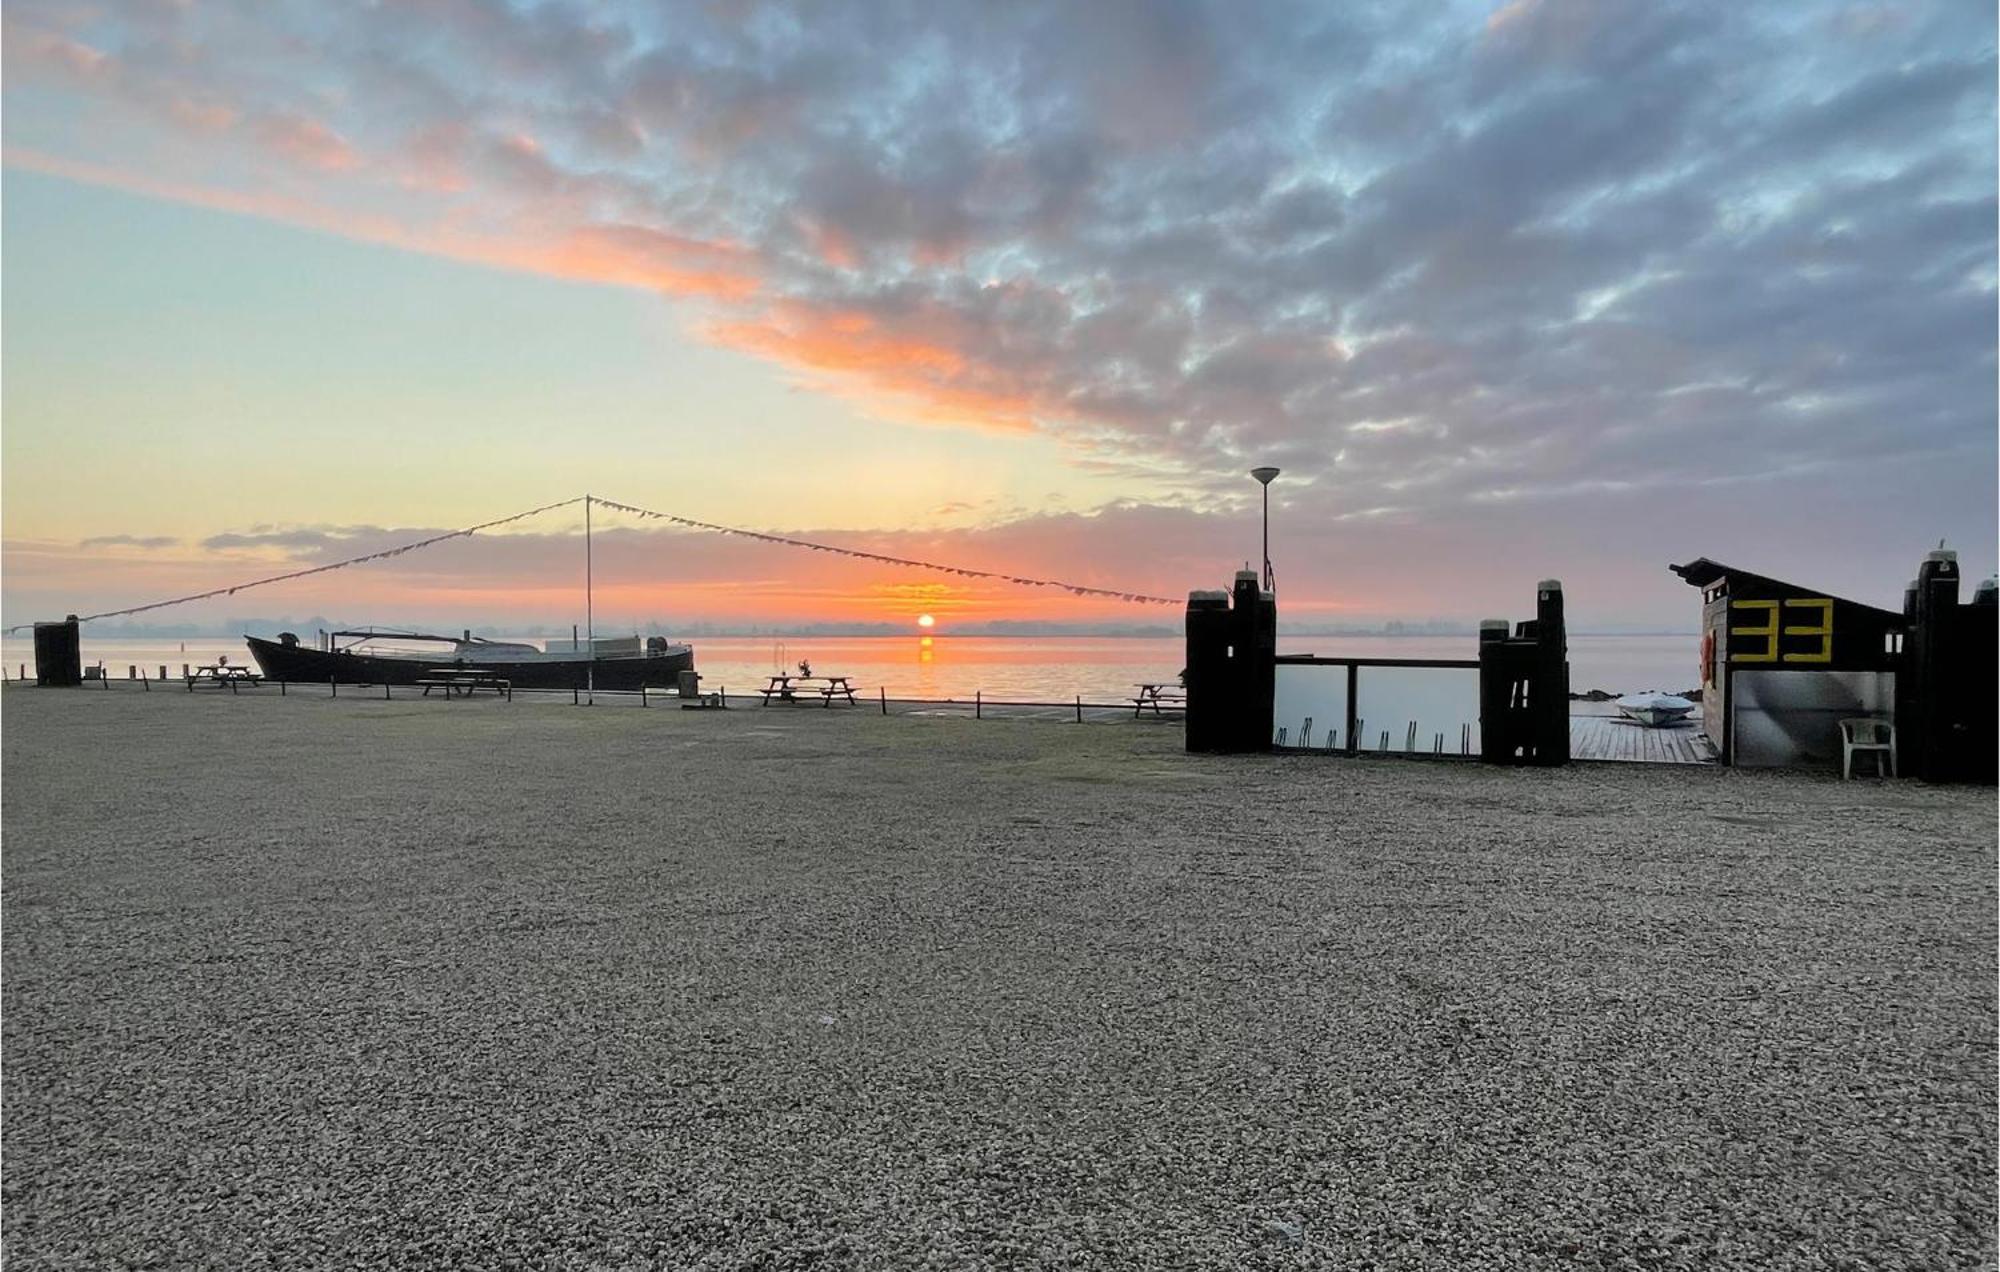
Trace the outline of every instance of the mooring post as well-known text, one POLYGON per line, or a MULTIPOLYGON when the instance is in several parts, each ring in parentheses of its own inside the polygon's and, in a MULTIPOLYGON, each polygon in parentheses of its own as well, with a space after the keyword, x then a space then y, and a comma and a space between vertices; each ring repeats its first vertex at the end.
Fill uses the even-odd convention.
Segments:
POLYGON ((383 685, 384 691, 384 696, 385 700, 389 700, 391 696, 391 685, 386 681, 383 685))
POLYGON ((1230 634, 1229 593, 1217 590, 1189 591, 1185 614, 1185 683, 1187 700, 1184 727, 1185 750, 1192 753, 1216 753, 1228 749, 1233 687, 1229 640, 1230 634))
POLYGON ((878 686, 878 692, 880 699, 880 704, 881 714, 886 717, 887 713, 886 704, 886 686, 878 686))
POLYGON ((983 690, 975 690, 975 719, 983 718, 983 690))
POLYGON ((1481 759, 1490 764, 1513 763, 1516 745, 1510 710, 1511 672, 1506 655, 1510 626, 1506 619, 1488 619, 1480 621, 1478 637, 1479 720, 1481 732, 1481 759))
POLYGON ((580 694, 578 688, 573 685, 573 705, 578 705, 580 702, 580 694))
POLYGON ((1076 699, 1076 722, 1080 724, 1083 723, 1082 706, 1079 694, 1076 699))
POLYGON ((1536 763, 1546 766, 1562 766, 1570 761, 1569 692, 1564 597, 1561 581, 1547 578, 1538 584, 1535 663, 1536 689, 1530 703, 1534 718, 1536 763))
POLYGON ((640 690, 642 702, 642 707, 650 706, 647 692, 647 687, 643 681, 642 682, 640 690))
POLYGON ((329 677, 330 695, 331 698, 337 698, 337 678, 333 677, 329 677))

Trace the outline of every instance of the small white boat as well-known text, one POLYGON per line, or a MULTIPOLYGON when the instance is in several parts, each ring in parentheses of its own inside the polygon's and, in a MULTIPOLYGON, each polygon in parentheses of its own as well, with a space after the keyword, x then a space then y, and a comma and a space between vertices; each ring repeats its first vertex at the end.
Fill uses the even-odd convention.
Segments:
POLYGON ((1614 705, 1629 719, 1649 727, 1660 727, 1676 723, 1695 710, 1696 704, 1682 697, 1656 692, 1648 692, 1626 696, 1615 700, 1614 705))

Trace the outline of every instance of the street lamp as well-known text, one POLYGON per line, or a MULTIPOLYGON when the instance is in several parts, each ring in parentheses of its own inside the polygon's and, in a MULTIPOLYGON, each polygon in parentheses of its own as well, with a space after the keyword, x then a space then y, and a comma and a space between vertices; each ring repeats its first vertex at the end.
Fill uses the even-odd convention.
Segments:
POLYGON ((1250 474, 1263 488, 1263 554, 1264 590, 1274 591, 1275 587, 1269 552, 1269 485, 1280 473, 1280 469, 1273 466, 1263 466, 1251 470, 1250 474))

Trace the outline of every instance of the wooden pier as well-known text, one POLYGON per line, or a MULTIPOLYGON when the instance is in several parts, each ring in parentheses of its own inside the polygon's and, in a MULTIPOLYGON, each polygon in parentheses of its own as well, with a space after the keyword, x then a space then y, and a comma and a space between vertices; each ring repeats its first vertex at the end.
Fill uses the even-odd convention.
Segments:
POLYGON ((1700 765, 1719 763, 1719 756, 1707 737, 1700 730, 1696 718, 1672 727, 1647 727, 1628 720, 1610 703, 1571 702, 1569 722, 1572 760, 1700 765))

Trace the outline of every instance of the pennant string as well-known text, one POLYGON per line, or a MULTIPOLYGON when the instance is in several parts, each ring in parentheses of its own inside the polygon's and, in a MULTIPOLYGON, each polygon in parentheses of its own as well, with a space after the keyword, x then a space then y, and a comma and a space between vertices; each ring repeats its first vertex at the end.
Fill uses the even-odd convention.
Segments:
MULTIPOLYGON (((917 560, 743 529, 656 511, 584 494, 486 522, 344 560, 278 574, 228 587, 78 617, 80 622, 133 615, 202 600, 233 596, 239 592, 395 557, 453 539, 462 538, 586 501, 635 516, 712 533, 742 537, 776 545, 797 547, 906 568, 951 574, 959 577, 990 579, 1021 586, 1057 589, 1079 597, 1094 596, 1138 604, 1179 605, 1177 599, 917 560)), ((19 624, 3 629, 8 634, 26 630, 33 624, 19 624)))
MULTIPOLYGON (((240 591, 324 573, 363 563, 394 557, 448 540, 470 536, 481 531, 523 520, 549 511, 583 502, 588 496, 578 496, 512 515, 423 539, 412 543, 336 562, 275 575, 241 584, 126 608, 79 616, 79 622, 137 614, 196 601, 236 595, 240 591)), ((9 634, 27 629, 33 624, 19 624, 3 629, 9 634)))
POLYGON ((745 537, 779 545, 799 547, 908 568, 954 574, 962 577, 992 579, 1024 586, 1061 589, 1079 597, 1094 596, 1141 604, 1180 605, 1180 601, 1173 598, 1080 585, 1054 580, 1026 577, 905 558, 747 530, 660 512, 593 496, 592 501, 601 506, 647 519, 654 519, 689 528, 727 535, 745 537))

